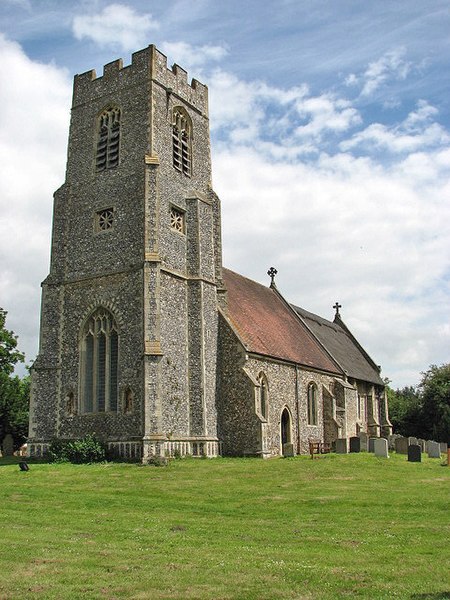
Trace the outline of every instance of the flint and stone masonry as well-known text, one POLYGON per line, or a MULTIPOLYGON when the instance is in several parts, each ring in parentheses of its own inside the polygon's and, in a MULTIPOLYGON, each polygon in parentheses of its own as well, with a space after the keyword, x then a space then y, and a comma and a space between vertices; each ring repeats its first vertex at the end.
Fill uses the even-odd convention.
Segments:
MULTIPOLYGON (((222 267, 220 201, 212 189, 207 87, 195 80, 188 84, 187 73, 177 65, 168 69, 166 57, 152 46, 133 54, 131 64, 124 67, 120 59, 105 66, 101 77, 92 71, 75 76, 65 183, 55 192, 50 273, 43 283, 39 353, 32 370, 32 394, 28 450, 31 455, 44 455, 53 439, 75 439, 89 434, 105 441, 114 455, 146 460, 155 455, 216 456, 222 454, 279 455, 286 444, 296 453, 307 452, 309 437, 330 441, 362 432, 390 434, 384 387, 375 368, 374 377, 350 380, 342 364, 275 289, 270 290, 280 305, 276 319, 290 318, 310 349, 310 360, 285 360, 283 352, 254 349, 236 325, 238 317, 229 307, 222 267), (314 407, 307 405, 310 385, 315 385, 314 407), (361 410, 360 391, 369 399, 361 410), (258 399, 264 386, 265 408, 258 399)), ((266 318, 255 310, 252 322, 266 318)))

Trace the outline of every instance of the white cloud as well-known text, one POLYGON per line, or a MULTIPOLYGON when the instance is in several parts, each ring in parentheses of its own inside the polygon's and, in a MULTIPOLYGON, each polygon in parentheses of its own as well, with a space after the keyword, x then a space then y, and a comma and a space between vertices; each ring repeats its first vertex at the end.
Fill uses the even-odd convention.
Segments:
MULTIPOLYGON (((431 362, 441 363, 448 354, 450 327, 447 305, 450 264, 450 184, 448 180, 450 153, 448 132, 437 123, 437 110, 423 99, 398 125, 364 122, 357 106, 334 91, 313 95, 305 84, 283 90, 261 81, 246 81, 217 68, 203 79, 210 87, 210 120, 214 138, 213 153, 213 184, 222 199, 224 264, 260 281, 267 281, 266 269, 273 265, 278 268, 277 284, 288 300, 332 319, 334 301, 343 303, 343 318, 389 377, 398 385, 414 383, 431 362), (355 156, 355 147, 366 149, 366 156, 355 156), (388 148, 396 152, 377 152, 388 148)), ((8 327, 18 332, 20 345, 31 360, 36 349, 40 289, 38 284, 48 273, 52 193, 63 182, 71 86, 66 73, 51 65, 42 65, 29 60, 19 46, 0 37, 0 76, 10 84, 0 88, 0 158, 2 165, 0 192, 3 222, 0 226, 1 304, 9 311, 8 327)), ((224 58, 219 46, 203 46, 208 61, 202 65, 194 47, 181 44, 176 52, 184 53, 201 69, 224 58)))
POLYGON ((40 281, 47 275, 49 254, 53 191, 63 183, 71 91, 71 83, 66 72, 53 66, 36 63, 28 59, 18 44, 12 42, 0 35, 0 79, 9 83, 0 87, 0 159, 2 166, 2 176, 0 180, 0 201, 2 218, 0 222, 0 262, 2 266, 0 273, 1 305, 8 311, 7 326, 20 335, 19 344, 29 360, 34 358, 36 351, 40 298, 40 281))
POLYGON ((313 97, 303 98, 296 103, 296 108, 300 117, 308 120, 307 124, 302 124, 296 128, 295 134, 301 137, 313 137, 320 140, 323 134, 334 132, 342 132, 361 122, 361 118, 357 110, 351 106, 350 102, 336 97, 332 94, 325 93, 317 97, 313 97))
POLYGON ((102 47, 110 46, 120 48, 125 51, 129 51, 148 45, 148 37, 151 31, 156 29, 160 26, 151 14, 139 14, 128 6, 121 4, 112 4, 105 7, 101 13, 90 15, 80 15, 75 17, 73 21, 73 33, 78 40, 89 38, 102 47))
POLYGON ((398 48, 384 54, 381 58, 376 61, 370 63, 362 77, 364 84, 361 94, 364 96, 370 96, 379 88, 391 79, 401 80, 406 78, 411 68, 411 63, 403 59, 406 53, 405 48, 398 48))
POLYGON ((219 61, 227 55, 228 51, 224 46, 216 45, 193 46, 184 42, 165 42, 161 44, 161 50, 167 55, 169 59, 189 70, 193 68, 197 68, 214 61, 219 61))
POLYGON ((386 150, 395 153, 411 153, 427 147, 435 147, 448 144, 450 140, 450 136, 446 129, 438 123, 430 120, 438 113, 437 109, 431 106, 426 101, 419 101, 417 110, 410 113, 400 125, 388 126, 378 123, 373 123, 363 130, 358 132, 351 138, 342 142, 340 146, 342 150, 346 151, 359 146, 367 150, 374 148, 386 150))

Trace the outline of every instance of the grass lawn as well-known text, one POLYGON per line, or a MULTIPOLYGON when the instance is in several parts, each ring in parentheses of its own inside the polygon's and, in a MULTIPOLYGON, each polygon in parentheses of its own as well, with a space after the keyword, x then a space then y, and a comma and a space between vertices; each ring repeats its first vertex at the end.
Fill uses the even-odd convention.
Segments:
POLYGON ((379 459, 367 453, 284 459, 189 459, 172 461, 168 467, 154 467, 120 463, 81 466, 68 464, 30 464, 30 472, 21 472, 12 459, 0 459, 0 600, 88 598, 203 599, 281 599, 384 598, 439 599, 450 598, 450 468, 441 466, 442 460, 423 458, 423 463, 408 463, 405 456, 395 454, 389 459, 379 459))

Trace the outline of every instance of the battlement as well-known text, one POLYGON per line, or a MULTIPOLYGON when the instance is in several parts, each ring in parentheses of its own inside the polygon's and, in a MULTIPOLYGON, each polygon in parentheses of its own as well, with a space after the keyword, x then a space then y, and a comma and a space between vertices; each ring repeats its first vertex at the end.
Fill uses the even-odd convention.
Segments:
POLYGON ((134 86, 149 80, 161 85, 166 91, 180 97, 184 101, 190 104, 202 113, 207 115, 208 107, 208 87, 195 79, 188 83, 188 72, 175 63, 170 69, 167 65, 167 57, 152 44, 146 48, 132 54, 132 63, 124 67, 122 59, 118 59, 103 66, 103 75, 97 77, 96 70, 91 70, 75 76, 74 81, 73 107, 92 100, 93 98, 105 95, 110 95, 117 91, 119 81, 121 87, 134 86))

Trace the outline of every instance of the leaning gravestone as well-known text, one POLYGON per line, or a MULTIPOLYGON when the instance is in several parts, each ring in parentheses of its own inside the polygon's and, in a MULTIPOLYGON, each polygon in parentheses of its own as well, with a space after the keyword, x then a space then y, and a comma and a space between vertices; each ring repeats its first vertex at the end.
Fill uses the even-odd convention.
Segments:
POLYGON ((368 441, 368 452, 373 453, 375 450, 375 441, 377 438, 370 437, 368 441))
POLYGON ((389 458, 388 451, 388 443, 387 439, 383 438, 378 438, 374 440, 374 448, 375 456, 377 456, 385 458, 389 458))
POLYGON ((408 442, 408 438, 403 437, 399 437, 395 439, 395 449, 396 453, 403 454, 408 454, 408 448, 409 444, 408 442))
POLYGON ((359 452, 360 452, 360 446, 361 446, 359 437, 350 437, 350 453, 359 452))
POLYGON ((440 458, 441 456, 440 448, 440 444, 437 442, 432 441, 428 441, 427 444, 427 449, 428 457, 431 458, 440 458))
POLYGON ((3 456, 13 456, 14 446, 13 438, 11 434, 8 434, 4 437, 2 445, 2 450, 3 456))
POLYGON ((341 454, 339 453, 344 453, 344 454, 348 453, 348 447, 347 438, 338 438, 337 440, 336 438, 335 448, 335 452, 341 454))
POLYGON ((363 451, 366 452, 368 451, 368 441, 369 437, 367 433, 365 432, 360 432, 358 438, 359 436, 360 442, 360 451, 363 452, 363 451))
POLYGON ((421 449, 419 445, 411 445, 409 446, 408 447, 408 461, 411 462, 421 462, 421 449))

